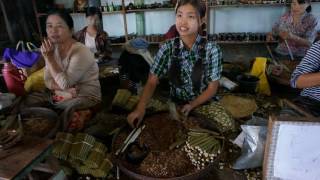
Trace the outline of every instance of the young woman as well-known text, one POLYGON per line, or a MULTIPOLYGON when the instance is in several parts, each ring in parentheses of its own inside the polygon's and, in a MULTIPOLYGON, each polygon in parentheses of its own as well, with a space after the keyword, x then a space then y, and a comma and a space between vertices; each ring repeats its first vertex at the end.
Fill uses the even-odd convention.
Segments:
POLYGON ((291 87, 296 88, 302 89, 300 96, 294 99, 294 103, 301 107, 315 116, 320 117, 320 40, 312 45, 305 56, 292 74, 291 79, 291 87))
POLYGON ((139 125, 145 113, 145 109, 148 102, 152 96, 159 81, 159 79, 165 75, 169 75, 170 91, 171 99, 176 103, 182 106, 181 111, 186 115, 193 109, 210 100, 215 95, 218 88, 218 81, 220 78, 222 69, 221 62, 221 54, 220 49, 215 43, 207 41, 199 35, 199 31, 201 24, 200 11, 201 13, 201 5, 199 0, 180 0, 177 5, 176 10, 176 28, 179 33, 179 37, 169 40, 162 45, 155 58, 155 62, 152 65, 148 79, 139 102, 135 110, 127 116, 128 121, 133 127, 139 125))
POLYGON ((306 53, 315 39, 317 34, 316 25, 317 27, 317 20, 315 16, 310 13, 312 9, 309 0, 292 0, 290 11, 285 13, 273 27, 272 32, 268 36, 267 40, 273 40, 273 35, 278 35, 280 39, 280 43, 278 45, 276 49, 277 54, 280 55, 280 59, 288 59, 290 54, 289 55, 288 45, 291 50, 293 55, 297 58, 294 59, 301 59, 306 53))
POLYGON ((102 30, 101 23, 100 18, 101 20, 101 13, 99 9, 95 7, 89 7, 86 12, 86 16, 87 26, 82 29, 75 34, 75 38, 80 42, 86 45, 94 54, 97 62, 101 63, 112 59, 112 52, 110 44, 110 42, 108 39, 108 34, 104 31, 102 30))

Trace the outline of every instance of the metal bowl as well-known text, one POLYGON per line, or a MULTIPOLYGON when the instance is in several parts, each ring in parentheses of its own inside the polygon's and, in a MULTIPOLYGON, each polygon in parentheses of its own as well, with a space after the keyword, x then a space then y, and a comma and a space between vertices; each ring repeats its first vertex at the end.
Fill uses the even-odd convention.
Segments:
POLYGON ((58 114, 54 111, 50 109, 41 107, 31 107, 29 108, 25 108, 20 111, 22 122, 29 117, 29 116, 34 115, 37 117, 39 117, 44 118, 50 121, 54 122, 54 124, 50 131, 45 136, 45 138, 53 138, 57 132, 59 128, 60 124, 60 120, 58 114))

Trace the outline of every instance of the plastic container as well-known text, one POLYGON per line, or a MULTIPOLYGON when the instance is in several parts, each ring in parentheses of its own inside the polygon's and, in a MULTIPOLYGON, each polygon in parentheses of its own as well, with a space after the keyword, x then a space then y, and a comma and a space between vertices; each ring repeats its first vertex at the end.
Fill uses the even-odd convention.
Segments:
POLYGON ((2 74, 4 78, 8 91, 13 93, 17 96, 21 96, 25 94, 24 83, 26 79, 26 78, 23 74, 22 70, 17 68, 9 62, 5 62, 3 67, 2 70, 2 74))
POLYGON ((237 80, 239 84, 239 88, 240 92, 245 93, 255 94, 257 91, 257 87, 259 80, 259 78, 255 76, 247 74, 242 74, 237 76, 237 80))

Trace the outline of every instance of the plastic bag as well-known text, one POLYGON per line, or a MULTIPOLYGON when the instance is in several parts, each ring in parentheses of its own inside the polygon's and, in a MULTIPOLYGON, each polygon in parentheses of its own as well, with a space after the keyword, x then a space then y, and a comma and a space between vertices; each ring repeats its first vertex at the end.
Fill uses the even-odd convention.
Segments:
POLYGON ((242 152, 241 156, 237 159, 233 166, 233 169, 246 169, 260 167, 262 166, 264 155, 264 150, 267 133, 267 120, 262 118, 254 117, 253 119, 248 121, 246 125, 241 125, 241 127, 243 131, 242 132, 238 137, 240 136, 240 138, 237 138, 234 143, 239 144, 242 135, 243 138, 242 151, 242 152))
POLYGON ((251 75, 253 75, 259 77, 260 81, 259 80, 258 90, 260 94, 264 94, 270 96, 271 94, 270 86, 269 85, 266 74, 267 58, 261 57, 256 57, 255 61, 254 62, 253 66, 251 70, 251 75))
POLYGON ((40 91, 44 90, 46 86, 45 87, 44 78, 44 68, 41 69, 31 74, 27 79, 24 85, 24 90, 25 88, 26 92, 35 91, 40 91))
POLYGON ((35 45, 30 42, 28 42, 26 43, 27 49, 25 48, 25 44, 23 41, 19 41, 16 46, 16 49, 10 48, 6 48, 4 51, 3 58, 7 61, 11 60, 14 65, 19 68, 29 68, 33 66, 38 60, 40 57, 40 52, 36 50, 38 49, 35 45), (20 51, 20 47, 21 45, 21 49, 20 51))

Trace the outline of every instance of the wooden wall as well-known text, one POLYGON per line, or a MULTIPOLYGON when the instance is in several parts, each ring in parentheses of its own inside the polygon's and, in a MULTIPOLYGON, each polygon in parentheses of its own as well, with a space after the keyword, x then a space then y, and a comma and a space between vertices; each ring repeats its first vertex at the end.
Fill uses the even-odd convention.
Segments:
POLYGON ((0 8, 1 12, 0 21, 0 41, 8 41, 12 44, 16 44, 20 40, 29 41, 33 41, 33 42, 38 40, 38 33, 36 28, 36 24, 34 11, 31 0, 0 0, 0 8))

